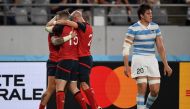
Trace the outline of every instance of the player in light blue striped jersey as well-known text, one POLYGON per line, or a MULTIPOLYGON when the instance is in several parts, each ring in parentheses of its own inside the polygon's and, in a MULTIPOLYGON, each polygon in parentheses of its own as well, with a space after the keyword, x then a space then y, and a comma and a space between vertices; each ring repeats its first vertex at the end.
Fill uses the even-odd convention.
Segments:
POLYGON ((136 79, 138 88, 137 101, 137 109, 149 109, 158 96, 158 94, 160 87, 160 74, 159 69, 158 62, 155 55, 155 45, 164 65, 164 74, 168 76, 171 76, 172 72, 172 70, 168 64, 166 57, 165 46, 164 48, 163 40, 159 26, 156 23, 152 22, 152 11, 150 6, 146 4, 142 4, 139 8, 137 14, 138 12, 139 21, 130 26, 127 31, 123 46, 123 54, 124 58, 125 72, 126 76, 129 76, 130 68, 128 64, 128 57, 131 46, 132 44, 133 46, 133 51, 131 71, 131 77, 135 79, 136 79), (150 92, 145 103, 145 95, 147 88, 147 83, 149 84, 149 88, 150 92))

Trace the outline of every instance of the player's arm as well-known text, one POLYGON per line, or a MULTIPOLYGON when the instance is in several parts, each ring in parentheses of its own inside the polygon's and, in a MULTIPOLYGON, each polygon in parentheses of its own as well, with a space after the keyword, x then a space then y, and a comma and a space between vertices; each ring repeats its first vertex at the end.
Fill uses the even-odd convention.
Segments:
POLYGON ((128 63, 129 61, 129 57, 128 59, 129 56, 131 47, 133 43, 134 38, 129 36, 126 36, 124 40, 123 47, 123 52, 122 52, 124 59, 124 64, 125 68, 124 71, 125 75, 129 77, 130 76, 129 72, 130 74, 130 68, 128 63))
POLYGON ((54 16, 46 25, 46 26, 50 26, 55 25, 56 20, 57 16, 54 16))
POLYGON ((47 32, 52 33, 54 32, 52 31, 54 26, 46 26, 45 29, 47 32))
POLYGON ((126 37, 125 37, 123 45, 123 49, 122 53, 124 58, 124 68, 125 66, 124 71, 125 75, 129 77, 130 75, 130 68, 128 62, 129 62, 129 58, 128 57, 130 52, 131 46, 132 46, 135 35, 136 34, 134 30, 134 27, 130 26, 128 29, 127 34, 126 32, 126 37))
POLYGON ((52 31, 55 24, 56 26, 56 17, 58 16, 54 16, 46 25, 45 30, 50 33, 52 33, 52 31))
POLYGON ((78 29, 82 30, 84 33, 86 30, 86 24, 81 22, 77 22, 78 26, 78 29))
POLYGON ((81 29, 84 33, 86 30, 86 25, 84 23, 71 21, 69 20, 60 20, 56 21, 56 24, 60 24, 65 25, 72 27, 76 29, 81 29))
POLYGON ((78 24, 76 22, 68 20, 58 20, 57 19, 56 24, 60 24, 69 26, 75 28, 75 29, 78 28, 78 24))
POLYGON ((51 41, 53 45, 60 45, 67 41, 76 36, 76 33, 72 31, 71 31, 69 35, 63 37, 59 37, 53 36, 51 37, 51 41))
POLYGON ((165 75, 168 74, 166 75, 171 76, 172 72, 172 70, 168 64, 166 56, 166 51, 164 45, 162 36, 157 36, 156 38, 156 42, 157 50, 159 54, 164 65, 164 73, 165 75))
POLYGON ((45 27, 47 32, 51 33, 60 34, 58 35, 62 34, 62 33, 64 26, 64 25, 54 24, 56 25, 48 26, 45 27))

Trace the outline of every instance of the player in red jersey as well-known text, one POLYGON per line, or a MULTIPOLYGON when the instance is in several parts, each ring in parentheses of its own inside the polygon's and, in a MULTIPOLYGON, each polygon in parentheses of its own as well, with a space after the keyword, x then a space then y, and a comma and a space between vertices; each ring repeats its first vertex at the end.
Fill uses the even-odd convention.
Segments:
MULTIPOLYGON (((56 79, 56 98, 57 108, 60 109, 64 108, 64 100, 65 96, 64 89, 67 82, 70 81, 70 89, 72 93, 73 93, 75 98, 80 105, 82 109, 87 109, 84 99, 81 94, 78 88, 77 87, 77 83, 78 75, 77 71, 78 67, 78 37, 73 37, 72 39, 62 44, 59 51, 59 62, 57 66, 56 79)), ((60 27, 56 25, 52 27, 50 26, 48 30, 51 32, 52 31, 62 31, 62 38, 66 38, 63 36, 67 36, 72 30, 72 28, 68 26, 63 26, 63 28, 60 28, 60 27)), ((58 41, 61 38, 57 37, 52 40, 54 42, 58 41)))
POLYGON ((49 33, 48 37, 49 53, 49 58, 47 62, 47 69, 48 81, 48 85, 46 91, 43 93, 40 104, 39 109, 44 109, 52 94, 55 90, 55 77, 56 67, 58 59, 58 56, 59 46, 54 46, 51 42, 51 36, 53 36, 53 34, 49 33))
MULTIPOLYGON (((42 96, 41 103, 40 101, 39 109, 44 109, 52 94, 55 90, 55 75, 58 61, 59 57, 59 48, 60 48, 57 42, 56 41, 56 45, 55 42, 53 45, 52 41, 53 37, 58 36, 61 34, 57 32, 53 33, 49 33, 48 35, 48 39, 49 53, 49 58, 47 62, 47 68, 48 82, 48 86, 46 90, 42 96)), ((68 36, 66 36, 66 39, 60 39, 58 42, 64 42, 68 40, 65 40, 73 37, 77 34, 74 33, 72 33, 68 36)), ((59 15, 55 17, 48 22, 49 23, 51 23, 56 20, 55 18, 59 19, 62 17, 58 14, 59 15)))
POLYGON ((86 22, 85 21, 82 16, 82 14, 81 12, 76 10, 71 14, 72 18, 73 21, 65 20, 59 20, 55 22, 58 24, 60 24, 72 26, 72 27, 77 28, 79 40, 78 50, 79 56, 79 77, 80 85, 83 90, 84 91, 87 98, 90 104, 91 109, 99 109, 102 108, 98 106, 95 98, 93 89, 88 85, 89 81, 89 77, 90 71, 92 67, 93 63, 93 61, 90 50, 91 42, 92 42, 93 32, 92 26, 86 22), (74 21, 76 22, 73 22, 74 21))

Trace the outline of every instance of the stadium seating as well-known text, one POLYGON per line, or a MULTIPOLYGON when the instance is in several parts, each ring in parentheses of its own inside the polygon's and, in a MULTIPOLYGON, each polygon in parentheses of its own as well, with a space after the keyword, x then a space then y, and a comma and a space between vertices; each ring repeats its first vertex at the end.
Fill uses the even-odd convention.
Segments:
POLYGON ((131 15, 131 22, 134 23, 138 21, 137 9, 139 8, 132 8, 131 15))
POLYGON ((34 0, 32 1, 36 4, 48 4, 49 2, 49 0, 34 0))
POLYGON ((32 8, 31 11, 31 22, 34 24, 45 24, 47 22, 48 18, 47 12, 45 8, 41 8, 35 7, 36 8, 32 8))
POLYGON ((16 23, 19 24, 30 24, 29 19, 28 21, 28 16, 27 9, 25 8, 15 8, 14 10, 16 23))
POLYGON ((159 7, 155 7, 154 9, 153 7, 153 21, 159 24, 167 24, 168 22, 168 18, 167 11, 164 9, 160 9, 159 7))
POLYGON ((93 20, 95 21, 92 23, 95 23, 93 24, 97 26, 101 26, 105 25, 105 15, 106 13, 104 8, 94 8, 93 10, 94 16, 93 20))
POLYGON ((127 11, 125 7, 112 7, 108 15, 110 16, 111 24, 116 24, 123 25, 128 23, 127 20, 127 11))

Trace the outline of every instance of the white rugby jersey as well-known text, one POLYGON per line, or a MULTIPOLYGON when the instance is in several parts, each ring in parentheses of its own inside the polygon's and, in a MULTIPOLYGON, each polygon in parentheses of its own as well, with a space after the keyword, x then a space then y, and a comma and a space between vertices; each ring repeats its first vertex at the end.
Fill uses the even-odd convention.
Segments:
POLYGON ((131 37, 135 38, 134 39, 133 48, 133 55, 155 55, 155 41, 156 37, 161 36, 161 32, 159 27, 158 24, 152 22, 146 27, 139 22, 141 21, 138 21, 138 22, 129 27, 127 32, 126 35, 126 36, 131 37))

